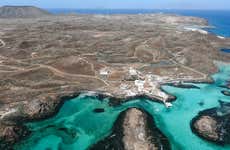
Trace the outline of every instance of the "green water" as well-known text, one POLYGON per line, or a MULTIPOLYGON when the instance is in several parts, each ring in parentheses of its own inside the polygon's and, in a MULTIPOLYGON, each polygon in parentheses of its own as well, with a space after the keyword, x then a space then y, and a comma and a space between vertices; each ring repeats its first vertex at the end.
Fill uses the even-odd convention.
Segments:
POLYGON ((113 124, 121 112, 131 107, 137 107, 142 108, 149 112, 155 119, 156 123, 159 128, 169 139, 173 150, 229 150, 230 146, 218 146, 203 140, 191 132, 190 125, 191 119, 197 115, 199 111, 218 106, 219 105, 218 100, 230 102, 230 97, 224 96, 220 91, 224 89, 218 86, 224 85, 226 80, 230 78, 230 66, 228 66, 223 64, 219 66, 220 72, 212 76, 216 82, 213 84, 193 84, 201 89, 186 89, 167 86, 163 86, 162 88, 173 95, 177 96, 177 100, 173 104, 173 108, 165 108, 164 105, 144 99, 136 99, 122 104, 116 107, 112 107, 108 105, 108 99, 104 99, 104 101, 100 101, 96 98, 82 95, 66 102, 55 117, 40 122, 28 123, 27 125, 34 133, 28 138, 15 146, 15 150, 85 150, 91 145, 97 142, 110 134, 113 124), (96 113, 92 110, 96 108, 104 108, 106 112, 96 113), (203 103, 203 105, 199 105, 199 103, 203 103))

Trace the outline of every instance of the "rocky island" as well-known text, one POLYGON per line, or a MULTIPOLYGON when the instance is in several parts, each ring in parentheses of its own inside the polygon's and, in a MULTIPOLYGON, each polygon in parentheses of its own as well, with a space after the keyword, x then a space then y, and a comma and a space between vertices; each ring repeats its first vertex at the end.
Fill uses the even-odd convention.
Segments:
POLYGON ((229 144, 230 142, 230 130, 229 126, 230 122, 230 112, 229 107, 230 109, 230 104, 225 102, 220 101, 220 106, 216 108, 212 108, 201 112, 192 120, 191 124, 193 131, 201 137, 202 137, 213 142, 215 142, 221 144, 229 144))
MULTIPOLYGON (((208 27, 207 21, 203 19, 194 17, 189 17, 167 14, 120 15, 43 15, 33 19, 25 17, 15 19, 9 19, 12 15, 5 13, 7 8, 0 8, 0 105, 0 138, 2 147, 6 147, 18 141, 22 137, 28 135, 27 130, 23 123, 27 121, 38 120, 52 116, 57 112, 65 100, 76 96, 83 92, 87 92, 93 94, 100 94, 121 101, 140 96, 146 96, 169 107, 171 106, 170 101, 175 100, 174 96, 170 95, 161 89, 161 85, 171 83, 173 84, 186 82, 190 81, 195 82, 213 82, 209 75, 218 71, 214 61, 222 61, 229 62, 230 56, 220 51, 221 47, 230 47, 230 39, 226 38, 221 38, 217 36, 206 32, 201 28, 208 27)), ((129 113, 127 117, 133 114, 129 113)), ((18 17, 14 15, 11 17, 18 17)))

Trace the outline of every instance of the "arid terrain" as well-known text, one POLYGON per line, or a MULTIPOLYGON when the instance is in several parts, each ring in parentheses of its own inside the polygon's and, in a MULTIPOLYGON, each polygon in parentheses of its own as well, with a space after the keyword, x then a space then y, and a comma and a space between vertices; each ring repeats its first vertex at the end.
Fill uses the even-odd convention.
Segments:
POLYGON ((165 14, 149 14, 147 15, 70 15, 50 16, 33 19, 0 19, 0 135, 1 139, 12 141, 17 140, 18 132, 15 128, 21 122, 28 119, 40 119, 48 116, 55 112, 64 97, 72 96, 82 91, 91 91, 104 93, 113 97, 122 98, 132 97, 138 95, 146 95, 150 97, 164 102, 167 106, 171 106, 168 102, 172 97, 160 90, 160 85, 173 82, 194 81, 210 81, 209 75, 217 71, 214 61, 230 61, 230 55, 223 54, 219 49, 230 46, 230 39, 218 37, 208 33, 200 28, 208 25, 206 20, 193 17, 187 17, 165 14))

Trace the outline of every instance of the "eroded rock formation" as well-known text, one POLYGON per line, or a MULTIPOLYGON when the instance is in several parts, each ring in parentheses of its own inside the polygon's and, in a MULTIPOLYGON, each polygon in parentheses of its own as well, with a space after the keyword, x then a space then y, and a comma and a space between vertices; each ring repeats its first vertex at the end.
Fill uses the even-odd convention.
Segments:
POLYGON ((99 142, 92 147, 91 150, 112 150, 110 149, 117 150, 168 150, 170 149, 170 145, 168 140, 156 126, 153 119, 150 114, 141 110, 134 108, 130 109, 129 109, 121 114, 116 122, 114 126, 113 131, 110 136, 99 142))
POLYGON ((12 150, 12 145, 17 142, 21 140, 30 134, 30 133, 26 128, 25 126, 11 125, 6 125, 8 126, 1 125, 0 128, 1 135, 0 140, 0 149, 3 150, 12 150))
POLYGON ((191 127, 194 133, 195 133, 199 136, 207 140, 220 144, 230 144, 230 126, 229 128, 230 120, 230 104, 225 102, 220 101, 220 107, 210 109, 200 112, 197 117, 194 118, 191 123, 191 127))
POLYGON ((221 91, 222 93, 223 94, 226 96, 230 96, 230 92, 226 90, 221 91))

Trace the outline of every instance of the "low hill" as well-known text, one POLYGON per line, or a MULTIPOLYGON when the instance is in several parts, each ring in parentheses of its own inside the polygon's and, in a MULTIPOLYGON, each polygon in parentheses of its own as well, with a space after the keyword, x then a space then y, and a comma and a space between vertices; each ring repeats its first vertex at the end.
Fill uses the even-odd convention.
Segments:
POLYGON ((42 9, 32 6, 2 6, 4 7, 0 7, 0 18, 30 18, 39 17, 47 15, 51 15, 48 12, 42 9))

